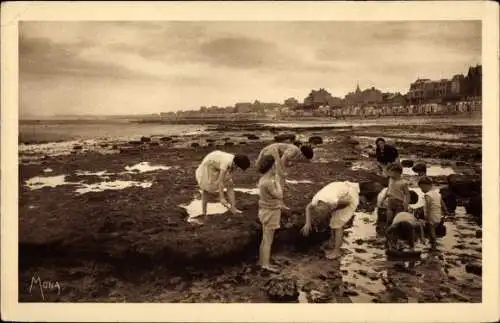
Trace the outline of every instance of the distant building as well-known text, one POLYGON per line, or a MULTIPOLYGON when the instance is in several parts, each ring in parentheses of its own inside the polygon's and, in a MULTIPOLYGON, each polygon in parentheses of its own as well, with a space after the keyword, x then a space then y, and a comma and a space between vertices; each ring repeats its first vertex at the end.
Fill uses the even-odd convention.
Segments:
POLYGON ((383 93, 383 104, 389 105, 392 106, 398 106, 405 105, 407 100, 405 96, 398 92, 394 93, 383 93))
POLYGON ((465 92, 466 92, 466 80, 463 74, 456 74, 458 75, 454 75, 451 81, 451 94, 455 96, 461 96, 459 95, 465 92))
POLYGON ((480 97, 482 93, 482 65, 477 65, 477 66, 469 68, 467 76, 459 74, 453 76, 450 80, 446 79, 442 79, 438 81, 432 81, 428 79, 417 79, 415 82, 411 83, 407 96, 409 102, 413 104, 419 104, 423 103, 456 101, 470 97, 480 97))
POLYGON ((167 113, 163 112, 165 113, 160 113, 160 118, 169 119, 175 119, 176 117, 176 113, 174 112, 165 112, 167 113))
POLYGON ((471 67, 469 68, 467 76, 465 77, 466 81, 466 94, 469 96, 476 97, 480 97, 482 94, 482 66, 480 65, 476 65, 475 67, 471 67))
POLYGON ((418 79, 413 83, 411 84, 407 96, 408 100, 412 103, 421 103, 436 100, 441 100, 446 98, 450 96, 452 92, 452 82, 446 79, 442 79, 438 81, 432 81, 429 79, 418 79))
POLYGON ((340 106, 342 103, 342 99, 333 97, 330 93, 323 88, 318 89, 320 90, 312 90, 309 94, 304 100, 304 105, 311 106, 313 106, 317 108, 323 105, 324 106, 340 106))
POLYGON ((252 103, 248 102, 241 102, 235 104, 235 111, 238 113, 248 113, 252 112, 253 108, 252 110, 253 107, 252 103))
POLYGON ((284 102, 284 106, 290 108, 294 108, 298 106, 299 105, 299 101, 296 99, 292 97, 287 99, 284 102))
POLYGON ((379 90, 374 87, 361 91, 359 85, 357 85, 356 90, 347 94, 344 100, 347 105, 368 105, 377 103, 381 103, 383 100, 383 93, 379 90))

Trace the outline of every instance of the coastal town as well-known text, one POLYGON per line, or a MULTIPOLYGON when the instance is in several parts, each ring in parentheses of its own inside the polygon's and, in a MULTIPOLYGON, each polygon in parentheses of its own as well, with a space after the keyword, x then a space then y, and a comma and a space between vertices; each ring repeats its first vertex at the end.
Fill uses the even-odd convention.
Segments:
POLYGON ((282 103, 276 102, 267 103, 256 100, 252 102, 239 102, 227 107, 209 106, 203 106, 196 110, 192 110, 162 113, 149 116, 149 118, 156 120, 197 119, 273 119, 271 120, 316 117, 331 118, 362 117, 375 118, 384 116, 415 115, 421 116, 430 115, 470 115, 481 116, 482 70, 481 64, 469 68, 466 74, 457 74, 448 79, 433 80, 420 78, 411 83, 407 94, 384 92, 374 87, 362 89, 358 85, 353 92, 346 94, 344 98, 334 97, 326 88, 311 91, 301 102, 296 98, 287 98, 282 103))

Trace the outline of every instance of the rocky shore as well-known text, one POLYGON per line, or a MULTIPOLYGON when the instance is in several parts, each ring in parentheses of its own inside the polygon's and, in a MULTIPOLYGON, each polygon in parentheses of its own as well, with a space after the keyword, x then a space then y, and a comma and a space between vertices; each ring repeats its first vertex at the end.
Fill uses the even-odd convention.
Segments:
MULTIPOLYGON (((315 233, 305 239, 298 232, 304 221, 304 207, 319 188, 332 181, 346 180, 372 183, 374 195, 387 183, 375 173, 372 136, 398 131, 397 127, 279 128, 268 128, 252 124, 215 127, 207 133, 185 137, 163 136, 132 138, 127 141, 85 141, 62 145, 35 146, 20 153, 19 180, 19 301, 237 302, 299 301, 316 302, 394 302, 440 302, 481 301, 481 227, 481 164, 480 127, 426 126, 398 129, 410 141, 394 140, 404 160, 411 160, 413 165, 422 164, 437 174, 431 175, 440 186, 456 216, 448 220, 449 231, 442 243, 442 252, 436 260, 427 255, 416 264, 386 262, 381 241, 374 236, 374 202, 359 206, 353 226, 346 235, 345 257, 341 262, 331 263, 322 258, 319 246, 328 236, 327 217, 315 218, 315 233), (214 149, 246 154, 254 161, 263 145, 291 137, 315 145, 315 156, 312 161, 294 164, 284 199, 291 210, 284 213, 273 250, 277 262, 286 268, 282 274, 269 276, 259 271, 254 265, 260 238, 260 227, 257 216, 257 196, 253 190, 260 176, 254 168, 234 174, 238 206, 243 215, 213 214, 206 225, 196 226, 185 221, 198 200, 194 171, 203 157, 214 149), (34 273, 48 279, 56 279, 63 284, 61 294, 46 292, 43 299, 28 289, 34 273), (417 135, 422 133, 440 133, 432 138, 417 135), (452 134, 466 134, 468 139, 463 141, 452 134), (367 280, 356 284, 356 279, 367 280)), ((407 167, 405 176, 412 180, 411 168, 407 167)))

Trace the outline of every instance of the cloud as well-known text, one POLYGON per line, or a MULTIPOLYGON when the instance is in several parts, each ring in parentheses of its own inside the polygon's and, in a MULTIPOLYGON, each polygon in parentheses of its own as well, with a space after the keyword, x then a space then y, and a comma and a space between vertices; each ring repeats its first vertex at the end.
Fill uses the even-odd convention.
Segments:
POLYGON ((61 74, 76 75, 84 77, 126 78, 137 78, 156 79, 155 77, 145 74, 136 72, 128 68, 117 63, 93 62, 80 58, 81 51, 92 47, 93 45, 86 41, 80 41, 73 44, 61 44, 55 43, 46 38, 21 38, 19 44, 19 56, 20 74, 49 74, 56 75, 61 74))
POLYGON ((375 86, 385 90, 405 92, 416 77, 441 78, 467 71, 469 65, 481 62, 481 23, 476 21, 451 21, 347 22, 333 21, 311 22, 266 22, 246 21, 242 22, 164 21, 124 21, 120 22, 21 22, 20 27, 19 52, 21 95, 21 111, 66 111, 71 106, 72 111, 98 111, 133 113, 193 108, 203 105, 230 105, 240 101, 258 100, 265 101, 281 101, 290 95, 303 99, 312 88, 326 87, 335 95, 342 96, 354 88, 358 81, 361 87, 375 86))

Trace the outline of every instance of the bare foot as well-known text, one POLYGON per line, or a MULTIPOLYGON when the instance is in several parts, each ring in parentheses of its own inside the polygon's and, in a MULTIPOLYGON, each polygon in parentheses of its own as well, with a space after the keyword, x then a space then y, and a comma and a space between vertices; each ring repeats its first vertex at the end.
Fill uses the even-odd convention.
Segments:
POLYGON ((196 224, 201 225, 203 225, 205 221, 204 221, 207 218, 203 217, 204 220, 201 219, 199 218, 195 218, 189 217, 188 219, 188 223, 196 224))
POLYGON ((334 260, 339 258, 341 255, 340 251, 325 251, 325 257, 330 260, 334 260))
POLYGON ((280 271, 280 269, 278 267, 270 265, 261 265, 261 269, 264 270, 274 273, 279 273, 280 271))
POLYGON ((234 208, 230 210, 232 211, 231 212, 236 215, 237 214, 242 214, 243 212, 241 210, 234 208))

